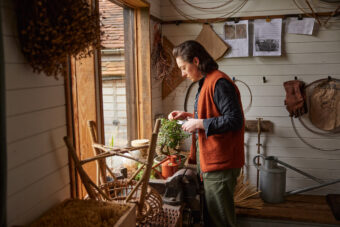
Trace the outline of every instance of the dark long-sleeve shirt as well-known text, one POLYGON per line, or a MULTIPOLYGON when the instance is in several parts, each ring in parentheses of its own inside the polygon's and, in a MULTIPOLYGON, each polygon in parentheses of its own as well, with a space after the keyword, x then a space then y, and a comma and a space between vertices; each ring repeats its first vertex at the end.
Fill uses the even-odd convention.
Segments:
MULTIPOLYGON (((215 86, 214 95, 214 102, 221 116, 212 118, 204 119, 203 124, 205 131, 207 137, 214 134, 219 134, 224 133, 228 131, 235 131, 241 129, 243 124, 243 116, 236 92, 234 87, 227 79, 223 79, 223 78, 218 80, 215 86)), ((202 78, 199 82, 199 87, 195 99, 194 108, 195 114, 194 114, 197 119, 197 108, 198 100, 203 83, 205 78, 202 78)))

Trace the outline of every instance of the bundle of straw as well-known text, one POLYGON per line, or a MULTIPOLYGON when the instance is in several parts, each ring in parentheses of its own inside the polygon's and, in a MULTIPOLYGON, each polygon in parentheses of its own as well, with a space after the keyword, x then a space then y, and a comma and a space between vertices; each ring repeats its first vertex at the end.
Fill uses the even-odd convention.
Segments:
POLYGON ((248 208, 257 209, 262 209, 263 205, 263 200, 259 197, 260 191, 257 191, 255 186, 251 185, 249 181, 245 179, 244 175, 243 170, 242 170, 240 175, 237 180, 237 183, 235 188, 234 197, 234 202, 236 207, 248 208))

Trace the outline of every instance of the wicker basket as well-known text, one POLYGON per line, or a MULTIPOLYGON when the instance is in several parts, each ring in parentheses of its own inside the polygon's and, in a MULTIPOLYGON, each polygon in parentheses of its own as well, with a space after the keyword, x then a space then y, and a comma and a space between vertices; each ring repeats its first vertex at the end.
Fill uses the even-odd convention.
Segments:
MULTIPOLYGON (((143 208, 141 212, 137 212, 137 222, 143 223, 153 218, 161 212, 162 206, 162 199, 158 192, 154 189, 148 185, 147 193, 145 198, 145 202, 143 208)), ((100 185, 100 189, 104 191, 108 191, 110 195, 110 199, 111 199, 119 203, 125 204, 125 200, 129 194, 135 186, 137 182, 135 181, 128 182, 128 179, 123 179, 112 182, 107 183, 103 185, 100 185)), ((140 196, 141 190, 140 186, 133 194, 129 202, 134 204, 138 202, 140 196)))

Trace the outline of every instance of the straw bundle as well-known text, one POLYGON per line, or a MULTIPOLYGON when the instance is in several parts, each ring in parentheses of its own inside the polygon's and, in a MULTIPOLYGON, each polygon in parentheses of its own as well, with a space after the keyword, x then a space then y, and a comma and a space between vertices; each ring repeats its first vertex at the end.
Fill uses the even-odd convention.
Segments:
POLYGON ((71 200, 71 199, 63 202, 50 210, 37 220, 27 226, 30 227, 38 227, 42 226, 49 227, 58 227, 62 226, 75 227, 98 226, 106 227, 107 226, 113 226, 124 214, 129 208, 129 206, 124 204, 110 203, 92 200, 77 200, 79 199, 71 200))
POLYGON ((248 208, 257 209, 262 209, 263 205, 263 201, 262 200, 259 196, 260 191, 257 191, 255 186, 251 185, 247 179, 246 181, 242 170, 241 174, 240 175, 237 180, 237 184, 235 188, 234 197, 234 202, 236 207, 248 208))

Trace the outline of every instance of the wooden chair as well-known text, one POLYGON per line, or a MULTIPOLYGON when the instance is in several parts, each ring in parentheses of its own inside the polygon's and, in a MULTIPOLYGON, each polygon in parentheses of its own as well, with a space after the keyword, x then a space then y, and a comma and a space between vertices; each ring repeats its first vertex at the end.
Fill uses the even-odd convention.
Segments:
POLYGON ((77 170, 88 194, 88 197, 92 199, 106 201, 118 201, 124 203, 133 203, 137 204, 137 221, 141 223, 148 221, 158 214, 162 209, 162 199, 158 192, 148 185, 150 177, 156 145, 157 138, 160 125, 160 120, 157 120, 155 125, 150 144, 146 146, 117 148, 103 145, 95 142, 96 138, 94 132, 93 123, 89 123, 91 135, 95 156, 91 158, 79 160, 74 148, 67 137, 63 137, 68 149, 70 155, 74 161, 77 170), (142 164, 132 175, 129 179, 118 180, 106 164, 105 159, 114 156, 119 156, 130 159, 142 164), (101 184, 96 185, 89 177, 82 167, 83 165, 93 161, 97 161, 100 171, 101 184), (135 158, 125 154, 135 150, 148 148, 147 159, 141 159, 135 158), (106 170, 114 178, 113 182, 106 182, 106 170), (142 177, 138 182, 134 180, 135 176, 142 170, 144 170, 142 177))

